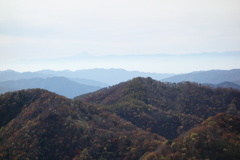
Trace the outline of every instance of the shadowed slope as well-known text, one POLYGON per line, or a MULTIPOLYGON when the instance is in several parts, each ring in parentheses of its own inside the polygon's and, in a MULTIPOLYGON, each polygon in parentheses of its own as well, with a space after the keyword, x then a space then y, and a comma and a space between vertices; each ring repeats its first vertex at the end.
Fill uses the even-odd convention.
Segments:
POLYGON ((177 160, 200 160, 204 159, 215 160, 236 160, 240 159, 240 118, 232 115, 220 113, 213 117, 210 117, 199 125, 198 127, 194 128, 177 138, 172 141, 167 141, 165 147, 160 148, 154 152, 149 153, 142 157, 142 160, 148 160, 152 159, 157 160, 168 160, 172 159, 177 160))
POLYGON ((0 112, 3 117, 0 132, 0 159, 49 159, 53 160, 64 159, 97 159, 101 158, 110 159, 139 159, 145 152, 152 151, 160 145, 164 138, 155 134, 150 133, 140 129, 128 122, 115 115, 98 108, 92 105, 77 102, 44 90, 37 89, 35 90, 26 90, 5 94, 0 96, 0 112))
POLYGON ((163 136, 169 139, 175 138, 182 133, 197 125, 205 119, 218 113, 223 112, 239 115, 240 105, 240 93, 238 90, 221 88, 213 89, 209 87, 200 85, 196 83, 185 82, 176 84, 174 83, 165 83, 154 80, 150 78, 135 78, 133 80, 119 84, 109 88, 106 88, 96 92, 77 97, 77 99, 94 104, 99 104, 107 111, 114 113, 127 120, 130 121, 137 126, 141 128, 163 136))

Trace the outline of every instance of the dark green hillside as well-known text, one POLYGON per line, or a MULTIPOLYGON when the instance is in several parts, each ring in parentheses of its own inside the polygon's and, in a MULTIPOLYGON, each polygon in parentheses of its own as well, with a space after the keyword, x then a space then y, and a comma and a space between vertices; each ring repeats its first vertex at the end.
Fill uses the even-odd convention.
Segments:
POLYGON ((149 153, 142 157, 142 160, 187 160, 201 160, 205 159, 212 160, 240 160, 240 118, 232 115, 221 113, 213 117, 210 117, 199 125, 198 127, 194 128, 177 138, 172 141, 166 141, 166 145, 164 148, 163 146, 157 150, 153 152, 149 153))
POLYGON ((41 160, 82 159, 86 160, 101 159, 138 159, 147 152, 153 151, 160 146, 165 139, 158 135, 140 129, 128 122, 115 115, 98 108, 95 106, 71 100, 44 90, 37 89, 35 90, 26 90, 5 94, 0 96, 0 110, 1 118, 0 141, 0 160, 11 159, 37 159, 41 160))
POLYGON ((223 112, 238 115, 240 115, 240 91, 232 89, 217 88, 215 89, 195 83, 186 82, 180 83, 165 83, 154 80, 150 78, 135 78, 133 80, 108 88, 89 94, 88 94, 75 98, 93 104, 99 104, 106 110, 116 114, 125 119, 132 122, 132 123, 141 128, 163 136, 169 139, 175 138, 182 133, 197 125, 205 119, 218 113, 223 112))

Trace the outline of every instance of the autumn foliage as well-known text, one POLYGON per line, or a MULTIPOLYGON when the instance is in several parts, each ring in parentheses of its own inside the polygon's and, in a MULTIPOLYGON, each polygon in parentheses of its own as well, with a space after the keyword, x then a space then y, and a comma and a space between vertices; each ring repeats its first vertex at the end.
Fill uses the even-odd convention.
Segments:
POLYGON ((239 90, 219 88, 214 89, 207 86, 203 86, 196 83, 184 82, 176 84, 174 83, 165 83, 154 80, 150 78, 135 78, 133 80, 108 88, 89 94, 77 97, 76 99, 94 104, 100 104, 102 108, 123 118, 131 122, 135 125, 141 128, 163 136, 169 139, 173 139, 197 125, 210 116, 212 116, 222 112, 240 116, 240 94, 239 90))
POLYGON ((0 96, 1 106, 1 111, 10 111, 11 115, 9 116, 1 117, 3 122, 9 122, 1 124, 0 137, 0 159, 50 159, 52 160, 67 159, 138 159, 146 152, 153 151, 166 139, 158 135, 150 133, 141 129, 113 114, 107 112, 95 106, 75 101, 70 100, 64 97, 42 90, 24 90, 18 92, 10 93, 0 96), (29 98, 23 99, 19 97, 23 95, 29 98), (17 107, 19 107, 18 112, 13 112, 17 107))
POLYGON ((0 95, 0 160, 11 159, 22 160, 20 159, 65 160, 107 160, 111 159, 118 160, 133 160, 137 159, 146 160, 198 160, 202 159, 209 160, 221 160, 229 159, 236 160, 240 159, 240 117, 240 94, 239 90, 218 88, 215 89, 195 83, 185 82, 176 84, 159 82, 149 78, 135 78, 135 79, 89 94, 81 96, 71 100, 45 90, 38 89, 24 90, 0 95))

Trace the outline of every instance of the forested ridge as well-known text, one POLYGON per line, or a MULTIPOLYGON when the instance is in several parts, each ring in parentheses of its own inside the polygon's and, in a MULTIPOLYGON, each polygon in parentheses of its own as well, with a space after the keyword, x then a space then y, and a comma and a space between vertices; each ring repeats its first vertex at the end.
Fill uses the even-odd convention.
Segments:
POLYGON ((204 121, 198 126, 192 129, 173 140, 168 140, 163 144, 155 151, 147 154, 140 159, 144 160, 204 160, 240 160, 240 134, 239 136, 240 130, 240 117, 228 114, 220 113, 213 117, 210 117, 204 121))
POLYGON ((89 103, 101 105, 102 108, 108 111, 118 115, 124 119, 130 121, 137 126, 141 128, 161 135, 169 139, 175 138, 182 133, 190 129, 209 117, 222 112, 240 116, 240 92, 234 89, 216 88, 211 88, 207 86, 203 86, 197 83, 184 82, 180 83, 167 83, 156 81, 150 78, 136 78, 132 80, 109 88, 103 89, 93 93, 77 97, 75 98, 89 103))
POLYGON ((0 112, 6 114, 10 111, 15 110, 17 105, 20 109, 15 113, 10 113, 8 117, 4 116, 1 120, 6 123, 1 123, 0 138, 0 159, 75 159, 100 159, 101 157, 107 159, 139 159, 145 152, 152 151, 166 139, 156 134, 152 134, 139 128, 115 115, 102 110, 95 106, 71 100, 44 90, 36 90, 25 90, 17 92, 9 93, 0 96, 0 101, 1 105, 0 112))
POLYGON ((165 83, 154 80, 150 78, 135 78, 135 79, 85 95, 77 97, 73 100, 58 95, 42 89, 32 89, 6 93, 0 96, 0 159, 55 159, 94 160, 123 159, 127 160, 138 159, 144 160, 151 159, 159 160, 214 159, 240 159, 239 149, 240 151, 240 117, 240 92, 234 89, 212 88, 195 83, 186 82, 180 83, 165 83))

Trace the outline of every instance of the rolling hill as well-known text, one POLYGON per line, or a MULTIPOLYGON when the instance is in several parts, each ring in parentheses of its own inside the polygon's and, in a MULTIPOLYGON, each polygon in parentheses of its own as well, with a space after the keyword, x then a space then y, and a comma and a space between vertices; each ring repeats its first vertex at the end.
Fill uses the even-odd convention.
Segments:
POLYGON ((227 114, 220 113, 215 116, 210 117, 198 126, 183 134, 177 138, 172 141, 166 141, 165 146, 163 145, 155 151, 147 154, 143 156, 141 160, 148 160, 153 159, 160 160, 164 159, 185 160, 201 160, 205 159, 214 160, 236 160, 240 159, 240 153, 239 155, 240 145, 240 138, 239 140, 240 132, 240 119, 239 117, 227 114))
POLYGON ((219 88, 215 89, 195 83, 185 82, 175 84, 156 81, 150 78, 135 78, 135 79, 119 84, 109 88, 102 89, 96 92, 80 96, 75 98, 76 99, 89 103, 101 105, 106 110, 117 115, 141 128, 163 136, 169 139, 173 139, 186 131, 199 124, 205 119, 218 113, 222 112, 240 115, 240 91, 232 89, 219 88))
POLYGON ((0 159, 45 159, 57 160, 62 159, 66 160, 73 159, 83 159, 87 160, 98 159, 114 159, 118 160, 127 159, 138 159, 144 154, 155 150, 166 139, 160 136, 143 130, 126 121, 115 115, 101 109, 96 106, 74 101, 47 91, 39 89, 26 90, 0 95, 0 159))

